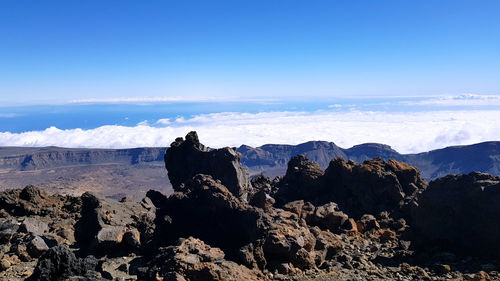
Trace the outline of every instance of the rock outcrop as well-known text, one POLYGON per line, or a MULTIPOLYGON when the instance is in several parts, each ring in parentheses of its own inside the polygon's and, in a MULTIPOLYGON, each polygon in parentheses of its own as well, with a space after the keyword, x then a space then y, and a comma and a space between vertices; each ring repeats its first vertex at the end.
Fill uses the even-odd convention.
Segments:
POLYGON ((427 184, 420 176, 418 169, 404 163, 393 160, 385 161, 380 158, 376 158, 359 164, 352 162, 346 162, 342 159, 335 159, 331 161, 329 166, 325 171, 322 193, 323 198, 318 201, 325 203, 330 200, 336 202, 339 206, 341 210, 354 217, 358 218, 365 214, 377 214, 383 211, 387 211, 395 215, 408 217, 410 208, 415 204, 419 194, 426 188, 427 184))
POLYGON ((175 191, 182 191, 184 184, 194 176, 198 174, 205 174, 210 175, 215 179, 220 180, 223 185, 236 196, 242 196, 246 194, 250 187, 248 169, 240 163, 241 155, 232 148, 227 147, 219 149, 211 149, 200 143, 196 132, 191 132, 186 135, 186 139, 178 138, 170 145, 165 154, 165 165, 168 171, 169 179, 175 191))
POLYGON ((97 261, 93 256, 89 256, 83 259, 76 257, 74 253, 64 246, 58 246, 52 248, 40 257, 33 273, 26 281, 64 281, 69 280, 72 276, 71 280, 104 281, 104 279, 100 278, 96 271, 97 261), (74 277, 82 277, 77 279, 74 277))
POLYGON ((377 214, 383 211, 387 211, 402 216, 408 217, 411 206, 415 204, 419 194, 426 188, 427 184, 421 177, 417 169, 404 163, 393 160, 387 161, 378 158, 357 164, 352 161, 346 162, 341 158, 333 159, 327 169, 323 172, 317 163, 308 161, 304 155, 298 155, 290 161, 286 175, 279 184, 279 189, 276 195, 278 202, 282 205, 295 200, 303 200, 318 204, 336 202, 342 211, 355 218, 359 218, 364 214, 377 214))
POLYGON ((159 278, 163 278, 163 280, 193 281, 216 280, 241 281, 239 280, 258 281, 268 280, 264 274, 257 270, 252 270, 246 267, 224 259, 225 255, 223 251, 217 248, 213 248, 206 244, 201 240, 190 237, 186 239, 180 239, 172 246, 159 249, 159 254, 140 271, 138 276, 140 280, 151 281, 155 281, 159 278))
POLYGON ((462 254, 486 256, 500 258, 500 218, 500 178, 474 172, 467 175, 450 175, 431 182, 426 192, 421 195, 419 202, 419 207, 414 209, 414 224, 418 231, 420 245, 430 250, 435 249, 458 252, 462 254))
MULTIPOLYGON (((311 268, 324 261, 316 255, 322 255, 325 249, 321 249, 319 254, 315 252, 316 239, 307 226, 297 215, 289 212, 269 207, 267 211, 250 205, 234 195, 218 181, 207 175, 198 175, 185 184, 184 192, 175 193, 169 197, 165 204, 158 209, 157 232, 156 240, 163 244, 167 245, 180 238, 192 236, 198 238, 211 245, 222 249, 226 254, 227 259, 243 264, 251 268, 258 268, 263 269, 289 263, 295 267, 303 269, 311 268)), ((329 241, 330 248, 340 247, 337 239, 333 235, 329 241)))
POLYGON ((82 203, 81 214, 81 218, 75 226, 75 237, 77 241, 85 251, 100 253, 119 250, 127 250, 132 251, 138 248, 140 244, 147 241, 152 235, 154 228, 155 207, 149 198, 146 198, 140 202, 114 202, 103 198, 91 193, 84 193, 81 197, 82 203), (145 235, 141 237, 141 232, 145 235))

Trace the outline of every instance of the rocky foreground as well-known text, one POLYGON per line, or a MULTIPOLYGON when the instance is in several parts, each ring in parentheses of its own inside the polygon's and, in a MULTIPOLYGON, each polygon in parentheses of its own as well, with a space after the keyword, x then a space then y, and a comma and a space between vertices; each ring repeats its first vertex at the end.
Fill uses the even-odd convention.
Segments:
POLYGON ((167 281, 238 280, 500 280, 500 178, 480 173, 447 176, 428 183, 422 179, 417 169, 402 162, 373 159, 359 164, 334 158, 325 170, 302 155, 293 157, 284 176, 273 179, 260 175, 250 179, 246 168, 240 164, 241 155, 231 148, 213 150, 201 145, 195 132, 190 132, 185 139, 177 138, 165 154, 165 164, 175 192, 169 196, 152 190, 139 202, 124 198, 118 202, 87 192, 78 197, 47 194, 34 186, 0 192, 0 280, 162 280, 167 281))

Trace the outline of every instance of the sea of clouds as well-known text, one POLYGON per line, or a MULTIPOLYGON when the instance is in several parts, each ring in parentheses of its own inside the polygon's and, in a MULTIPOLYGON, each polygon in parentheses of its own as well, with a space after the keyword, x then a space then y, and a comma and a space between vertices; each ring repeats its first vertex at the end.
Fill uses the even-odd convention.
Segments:
POLYGON ((363 143, 372 142, 388 144, 401 153, 410 153, 421 152, 453 145, 461 145, 493 140, 500 140, 500 109, 490 110, 437 110, 414 112, 346 111, 342 112, 329 110, 309 112, 290 112, 286 111, 274 112, 250 113, 229 112, 198 115, 190 118, 162 119, 151 122, 145 121, 131 127, 112 125, 85 130, 81 129, 63 130, 53 127, 44 130, 18 133, 0 132, 0 146, 50 146, 100 148, 119 148, 167 146, 176 138, 194 130, 198 132, 201 141, 211 147, 236 146, 243 144, 258 146, 269 143, 296 144, 313 140, 331 141, 344 148, 363 143))

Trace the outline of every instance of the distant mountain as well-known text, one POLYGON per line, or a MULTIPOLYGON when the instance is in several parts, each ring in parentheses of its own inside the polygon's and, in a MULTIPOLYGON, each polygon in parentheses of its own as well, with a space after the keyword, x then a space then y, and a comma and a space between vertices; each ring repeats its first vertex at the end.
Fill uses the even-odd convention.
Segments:
POLYGON ((165 152, 166 148, 144 148, 122 149, 90 149, 49 147, 35 148, 13 147, 0 147, 0 169, 15 169, 21 171, 36 170, 79 165, 104 164, 119 164, 134 165, 143 163, 163 161, 163 156, 165 152))
POLYGON ((242 162, 247 165, 252 173, 262 172, 271 176, 282 175, 286 170, 287 164, 290 158, 298 154, 306 154, 309 159, 316 162, 325 169, 332 158, 341 157, 359 162, 376 157, 380 157, 386 160, 393 159, 406 162, 419 168, 424 178, 428 180, 450 174, 462 174, 477 171, 488 173, 495 175, 500 175, 500 142, 486 142, 472 145, 456 146, 415 154, 400 154, 388 145, 373 143, 357 145, 347 149, 340 148, 332 142, 316 141, 295 145, 266 145, 255 148, 244 145, 237 149, 242 155, 242 162))
MULTIPOLYGON (((347 149, 341 148, 332 142, 320 141, 311 141, 297 145, 291 145, 269 144, 254 148, 243 144, 236 150, 242 154, 242 163, 249 167, 251 174, 264 173, 270 176, 276 176, 285 174, 288 161, 297 154, 306 154, 309 159, 318 163, 325 169, 333 158, 341 157, 359 162, 377 157, 387 160, 392 158, 397 160, 406 162, 417 167, 421 170, 423 177, 429 180, 449 174, 460 174, 478 171, 500 176, 500 142, 486 142, 472 145, 456 146, 415 154, 400 154, 388 145, 373 143, 360 144, 347 149)), ((112 165, 122 168, 140 167, 145 170, 154 165, 156 170, 163 166, 163 156, 166 148, 102 149, 79 149, 52 147, 35 148, 13 147, 0 147, 0 182, 8 173, 16 171, 41 171, 53 169, 59 170, 70 167, 75 171, 81 166, 112 165)), ((8 177, 13 179, 13 174, 8 177)))

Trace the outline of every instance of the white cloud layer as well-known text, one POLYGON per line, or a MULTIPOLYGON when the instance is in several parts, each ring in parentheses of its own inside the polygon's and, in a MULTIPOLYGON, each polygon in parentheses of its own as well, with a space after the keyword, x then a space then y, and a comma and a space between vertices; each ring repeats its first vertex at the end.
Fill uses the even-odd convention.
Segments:
POLYGON ((500 95, 488 95, 466 94, 462 94, 464 95, 444 96, 429 98, 421 101, 407 102, 401 102, 409 105, 434 106, 500 106, 500 95))
POLYGON ((168 146, 177 136, 184 136, 188 131, 196 130, 202 142, 211 147, 236 146, 243 144, 255 146, 271 143, 296 144, 312 140, 334 141, 337 145, 347 148, 360 143, 371 142, 385 143, 402 153, 420 152, 452 145, 470 144, 490 140, 500 140, 500 110, 473 110, 434 111, 403 113, 372 112, 362 111, 340 112, 329 111, 305 112, 268 112, 252 114, 231 112, 199 115, 189 119, 180 118, 173 120, 163 119, 151 125, 147 122, 142 122, 135 127, 115 126, 107 126, 86 130, 79 129, 63 130, 53 127, 44 130, 19 133, 0 132, 0 146, 50 146, 104 148, 121 148, 155 146, 168 146))

